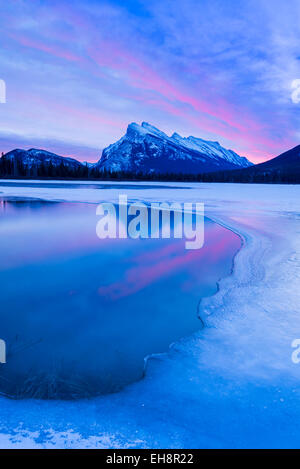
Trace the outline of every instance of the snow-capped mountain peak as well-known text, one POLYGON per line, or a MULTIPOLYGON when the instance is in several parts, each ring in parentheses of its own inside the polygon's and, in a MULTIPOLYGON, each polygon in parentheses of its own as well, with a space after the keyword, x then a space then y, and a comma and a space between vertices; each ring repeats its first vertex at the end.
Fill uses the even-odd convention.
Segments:
POLYGON ((142 122, 141 127, 150 134, 159 136, 159 137, 168 139, 169 138, 165 133, 161 131, 157 128, 150 124, 146 122, 142 122))
POLYGON ((172 138, 182 145, 186 146, 186 147, 196 151, 207 154, 213 158, 221 158, 240 167, 247 167, 253 165, 244 157, 242 157, 232 150, 228 150, 221 146, 219 142, 215 141, 209 141, 198 137, 190 136, 186 138, 182 137, 179 134, 175 133, 172 136, 172 138))
POLYGON ((166 135, 166 134, 155 127, 151 125, 146 122, 142 122, 142 124, 140 125, 134 122, 128 125, 128 126, 126 135, 134 139, 139 139, 143 138, 147 135, 151 135, 166 139, 170 138, 166 135))
POLYGON ((111 171, 124 171, 150 173, 154 172, 163 173, 178 173, 193 174, 197 173, 230 169, 244 168, 253 165, 245 158, 240 156, 232 150, 228 150, 224 148, 217 142, 209 141, 191 136, 186 138, 175 133, 170 137, 165 133, 145 121, 140 125, 134 122, 128 125, 126 134, 118 141, 103 150, 102 156, 97 165, 101 169, 111 171))

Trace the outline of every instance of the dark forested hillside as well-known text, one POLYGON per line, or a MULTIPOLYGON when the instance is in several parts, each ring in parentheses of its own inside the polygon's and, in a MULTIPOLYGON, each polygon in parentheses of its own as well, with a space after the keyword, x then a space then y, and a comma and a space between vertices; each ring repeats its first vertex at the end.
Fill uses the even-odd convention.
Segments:
POLYGON ((225 171, 210 173, 212 174, 203 175, 202 180, 220 182, 235 182, 258 183, 293 183, 300 184, 300 144, 294 148, 284 153, 273 159, 263 163, 247 168, 231 171, 225 171))

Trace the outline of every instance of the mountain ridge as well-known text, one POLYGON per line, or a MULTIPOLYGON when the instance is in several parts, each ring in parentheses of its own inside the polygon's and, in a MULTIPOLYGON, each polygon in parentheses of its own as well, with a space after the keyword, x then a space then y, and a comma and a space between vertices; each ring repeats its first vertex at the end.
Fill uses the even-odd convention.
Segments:
POLYGON ((177 133, 173 133, 170 137, 159 129, 148 123, 143 121, 141 125, 133 122, 127 126, 126 134, 116 142, 110 145, 103 150, 100 160, 96 163, 96 167, 100 170, 111 171, 121 171, 142 172, 148 174, 157 172, 162 173, 167 172, 188 174, 189 173, 207 172, 225 169, 233 169, 243 167, 248 167, 253 164, 245 158, 240 156, 232 150, 227 150, 221 146, 218 142, 213 142, 191 136, 186 138, 182 137, 177 133))
POLYGON ((2 156, 6 159, 22 159, 24 165, 30 165, 34 163, 39 164, 44 163, 48 161, 54 164, 58 164, 63 163, 69 165, 73 165, 77 166, 83 164, 77 160, 73 158, 61 156, 51 152, 45 150, 32 148, 28 150, 21 149, 17 148, 2 156))
POLYGON ((276 157, 248 168, 239 169, 222 173, 219 172, 213 173, 209 176, 216 182, 235 182, 264 183, 262 182, 270 183, 274 182, 291 183, 300 183, 300 145, 298 145, 293 148, 280 154, 276 157))
POLYGON ((7 153, 0 158, 0 175, 4 177, 63 178, 121 179, 156 180, 178 180, 212 182, 300 183, 300 144, 276 157, 255 166, 231 150, 224 149, 218 142, 208 141, 195 137, 182 137, 174 132, 170 137, 150 124, 144 122, 140 125, 135 123, 129 124, 126 134, 120 139, 103 150, 102 156, 97 163, 83 163, 73 158, 61 156, 45 150, 33 148, 26 150, 18 148, 7 153), (142 160, 142 165, 132 166, 132 157, 136 163, 142 160), (235 161, 247 166, 236 169, 235 161))
POLYGON ((86 177, 88 173, 87 167, 80 162, 73 158, 61 156, 45 150, 32 148, 28 150, 20 149, 17 148, 3 155, 0 160, 0 173, 16 177, 72 177, 86 177))

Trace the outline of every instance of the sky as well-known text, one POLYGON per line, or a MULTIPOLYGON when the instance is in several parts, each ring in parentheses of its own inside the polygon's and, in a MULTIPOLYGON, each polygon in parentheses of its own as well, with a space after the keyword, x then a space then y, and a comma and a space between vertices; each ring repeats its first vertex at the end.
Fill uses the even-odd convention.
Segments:
POLYGON ((41 148, 84 161, 96 161, 100 158, 102 149, 119 139, 124 134, 129 123, 147 121, 170 135, 175 131, 185 137, 190 135, 216 141, 257 163, 272 158, 300 143, 300 102, 292 98, 292 83, 300 77, 300 0, 144 0, 29 0, 1 0, 0 77, 6 84, 6 103, 0 104, 0 151, 6 152, 15 148, 41 148))

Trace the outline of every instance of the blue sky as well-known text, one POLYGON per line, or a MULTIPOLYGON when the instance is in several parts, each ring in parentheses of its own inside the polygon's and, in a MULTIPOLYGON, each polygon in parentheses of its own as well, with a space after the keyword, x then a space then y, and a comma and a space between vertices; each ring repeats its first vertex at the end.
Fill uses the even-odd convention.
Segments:
POLYGON ((50 0, 8 0, 1 8, 1 59, 0 78, 5 80, 7 87, 7 104, 0 104, 0 151, 7 151, 16 147, 41 147, 83 160, 98 160, 103 148, 122 136, 129 122, 147 121, 170 134, 175 131, 185 136, 192 135, 215 140, 256 162, 271 158, 300 142, 300 105, 291 101, 291 82, 300 77, 300 4, 298 0, 221 0, 142 1, 50 0))

